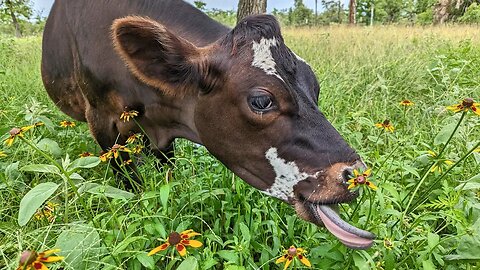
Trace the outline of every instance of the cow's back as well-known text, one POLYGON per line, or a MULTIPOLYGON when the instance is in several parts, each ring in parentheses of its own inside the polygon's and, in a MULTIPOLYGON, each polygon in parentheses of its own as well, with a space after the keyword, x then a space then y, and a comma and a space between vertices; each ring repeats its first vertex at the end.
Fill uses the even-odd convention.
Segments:
POLYGON ((207 45, 226 33, 229 29, 212 20, 191 5, 179 0, 165 0, 161 1, 149 0, 66 0, 60 1, 56 0, 53 6, 45 27, 43 42, 42 67, 42 78, 48 93, 53 100, 65 113, 78 120, 86 121, 86 110, 91 107, 109 106, 104 102, 114 96, 126 99, 137 96, 141 93, 147 95, 152 89, 135 79, 115 52, 112 44, 110 29, 112 23, 115 19, 130 15, 135 15, 149 17, 160 22, 171 31, 198 46, 207 45))

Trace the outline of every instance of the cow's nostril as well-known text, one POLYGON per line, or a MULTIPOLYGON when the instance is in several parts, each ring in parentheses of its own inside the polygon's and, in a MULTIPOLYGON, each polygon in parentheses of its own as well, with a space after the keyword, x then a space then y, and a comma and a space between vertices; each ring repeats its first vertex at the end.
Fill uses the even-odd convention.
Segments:
POLYGON ((350 179, 354 178, 353 168, 349 167, 345 168, 342 174, 343 180, 344 184, 345 183, 350 179))

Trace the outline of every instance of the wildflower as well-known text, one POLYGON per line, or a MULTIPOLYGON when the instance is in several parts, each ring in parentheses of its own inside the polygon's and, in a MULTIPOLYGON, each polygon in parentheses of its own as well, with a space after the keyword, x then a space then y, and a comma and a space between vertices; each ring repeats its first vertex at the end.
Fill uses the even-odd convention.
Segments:
POLYGON ((26 126, 19 128, 12 128, 9 132, 10 136, 6 139, 4 143, 8 146, 11 146, 13 143, 16 137, 23 137, 23 133, 37 126, 36 124, 32 125, 26 126))
POLYGON ((60 126, 64 128, 70 127, 74 127, 76 126, 75 122, 69 121, 63 120, 65 121, 61 121, 60 124, 60 126))
POLYGON ((296 247, 292 245, 289 249, 284 251, 284 255, 283 255, 275 261, 277 264, 281 263, 285 263, 284 268, 285 269, 287 269, 289 265, 290 265, 294 258, 298 258, 302 264, 303 264, 308 267, 311 267, 311 264, 309 260, 304 256, 305 250, 301 248, 296 248, 296 247))
POLYGON ((89 152, 84 152, 80 154, 79 157, 88 157, 93 156, 93 154, 89 152))
POLYGON ((119 155, 119 152, 133 152, 125 146, 117 144, 114 144, 110 150, 100 155, 100 157, 99 157, 101 161, 105 162, 113 157, 116 159, 119 155))
POLYGON ((137 145, 132 149, 132 153, 135 154, 140 154, 142 152, 143 148, 143 146, 141 145, 137 145))
POLYGON ((60 249, 54 249, 48 250, 43 252, 27 251, 22 252, 20 259, 19 266, 16 270, 37 270, 35 269, 44 270, 48 270, 47 266, 43 263, 47 263, 56 262, 61 260, 65 257, 59 256, 50 256, 51 254, 60 252, 60 249))
POLYGON ((119 166, 126 166, 131 164, 132 162, 132 160, 130 159, 127 160, 122 162, 123 163, 119 166))
POLYGON ((413 106, 415 103, 409 100, 405 99, 406 100, 402 100, 399 104, 403 106, 413 106))
POLYGON ((131 121, 130 120, 131 117, 132 119, 137 116, 138 116, 138 111, 132 110, 130 111, 123 111, 120 117, 120 119, 124 121, 125 122, 131 121))
MULTIPOLYGON (((440 174, 443 170, 443 167, 448 167, 454 164, 454 162, 450 160, 446 159, 439 162, 437 162, 430 170, 430 172, 433 172, 438 171, 440 174)), ((433 159, 435 159, 437 156, 438 155, 434 152, 430 150, 426 152, 428 153, 428 155, 433 159)))
POLYGON ((480 116, 480 103, 475 103, 473 99, 471 98, 465 98, 461 103, 452 105, 451 106, 447 106, 446 109, 452 111, 456 113, 459 112, 463 111, 466 112, 469 110, 480 116))
POLYGON ((371 173, 371 169, 369 169, 367 170, 361 174, 356 170, 354 170, 354 176, 355 177, 347 181, 351 184, 348 187, 348 189, 351 189, 359 185, 365 185, 374 190, 378 189, 377 188, 368 178, 369 177, 371 173))
POLYGON ((37 220, 42 220, 40 219, 46 218, 49 222, 53 222, 55 218, 54 212, 55 214, 55 209, 57 208, 58 204, 50 202, 46 202, 48 203, 41 209, 38 209, 34 215, 37 220))
POLYGON ((137 134, 134 134, 128 137, 128 139, 126 141, 127 144, 130 144, 136 142, 136 141, 141 139, 143 136, 143 135, 139 133, 135 133, 137 134))
POLYGON ((5 152, 1 151, 0 152, 0 159, 2 157, 6 157, 7 155, 5 152))
POLYGON ((166 250, 170 246, 174 246, 181 256, 186 256, 186 246, 190 246, 194 248, 198 248, 202 246, 202 243, 196 240, 189 239, 194 236, 201 235, 191 230, 187 230, 180 233, 172 232, 167 239, 165 243, 155 248, 148 253, 148 256, 152 256, 160 251, 166 250))
POLYGON ((378 123, 374 125, 378 128, 382 128, 386 130, 386 131, 393 132, 394 130, 394 128, 390 121, 387 119, 388 120, 384 120, 382 123, 378 123))
POLYGON ((385 248, 389 250, 392 250, 394 246, 394 243, 392 239, 386 238, 385 238, 383 242, 385 248))
POLYGON ((477 148, 472 151, 475 152, 480 153, 480 147, 477 147, 477 148))

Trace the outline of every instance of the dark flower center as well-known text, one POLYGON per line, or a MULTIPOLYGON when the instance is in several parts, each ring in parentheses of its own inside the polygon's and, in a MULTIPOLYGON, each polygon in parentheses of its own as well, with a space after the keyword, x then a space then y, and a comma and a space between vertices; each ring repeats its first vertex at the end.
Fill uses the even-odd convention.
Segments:
POLYGON ((364 184, 366 182, 366 178, 362 175, 361 175, 357 177, 357 183, 362 184, 364 184))
POLYGON ((297 253, 297 249, 294 247, 290 247, 287 252, 289 256, 293 256, 292 257, 296 255, 297 253))
POLYGON ((463 106, 467 108, 469 108, 473 106, 474 102, 472 98, 465 98, 462 103, 463 106))
POLYGON ((23 265, 29 265, 33 263, 36 259, 38 255, 37 254, 35 251, 27 251, 29 250, 22 252, 20 259, 20 264, 23 265))
POLYGON ((181 240, 181 236, 180 234, 176 232, 172 232, 169 236, 168 241, 170 245, 175 245, 179 244, 181 240))
POLYGON ((384 126, 389 126, 390 125, 390 121, 387 119, 388 120, 384 120, 383 125, 384 126))
POLYGON ((112 150, 117 150, 121 148, 121 145, 117 144, 115 144, 112 146, 112 150))

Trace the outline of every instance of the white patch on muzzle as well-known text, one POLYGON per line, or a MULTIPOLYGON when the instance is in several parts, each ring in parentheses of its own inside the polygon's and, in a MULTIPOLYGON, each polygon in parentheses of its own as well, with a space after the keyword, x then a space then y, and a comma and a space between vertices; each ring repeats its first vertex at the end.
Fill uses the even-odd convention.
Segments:
POLYGON ((269 195, 280 199, 286 201, 294 196, 293 191, 295 185, 301 181, 306 179, 309 177, 314 177, 317 175, 311 175, 304 172, 301 172, 295 162, 293 161, 288 162, 278 156, 277 148, 272 147, 266 151, 265 156, 272 166, 276 175, 275 180, 271 187, 263 192, 269 195))
POLYGON ((252 66, 262 69, 266 74, 275 76, 281 80, 284 81, 281 77, 276 69, 276 63, 272 55, 271 47, 277 47, 277 40, 274 38, 269 39, 261 38, 260 42, 253 41, 252 50, 253 48, 253 57, 252 66))

